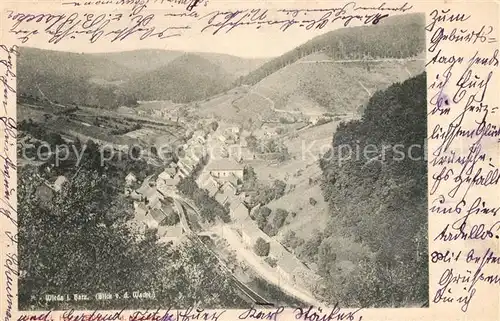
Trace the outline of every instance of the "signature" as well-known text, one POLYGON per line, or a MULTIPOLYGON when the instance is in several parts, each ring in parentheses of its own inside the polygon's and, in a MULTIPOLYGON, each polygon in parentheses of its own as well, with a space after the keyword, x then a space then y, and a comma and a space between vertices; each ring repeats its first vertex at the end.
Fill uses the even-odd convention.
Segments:
MULTIPOLYGON (((356 319, 356 313, 362 310, 362 308, 347 312, 341 312, 337 302, 334 307, 329 312, 323 312, 322 308, 315 309, 311 306, 307 309, 299 308, 294 309, 295 319, 298 320, 306 320, 304 321, 313 320, 347 320, 352 321, 356 319)), ((359 316, 358 321, 362 320, 362 316, 359 316)))
POLYGON ((467 255, 466 262, 478 264, 477 268, 474 272, 472 270, 466 270, 465 273, 458 273, 452 268, 446 269, 441 276, 439 282, 438 281, 439 288, 435 294, 433 300, 434 303, 451 303, 456 302, 461 303, 461 309, 464 313, 467 311, 470 303, 476 292, 476 285, 479 281, 490 284, 500 284, 500 276, 496 274, 487 275, 482 271, 485 265, 490 264, 500 264, 500 259, 489 247, 482 256, 476 256, 473 248, 467 255), (456 289, 452 289, 450 285, 459 285, 456 289))
POLYGON ((246 318, 261 320, 265 319, 266 320, 273 320, 277 321, 278 315, 284 311, 284 307, 280 307, 275 310, 276 311, 270 312, 268 312, 260 311, 254 308, 249 308, 251 309, 246 310, 237 317, 240 319, 248 319, 246 318))

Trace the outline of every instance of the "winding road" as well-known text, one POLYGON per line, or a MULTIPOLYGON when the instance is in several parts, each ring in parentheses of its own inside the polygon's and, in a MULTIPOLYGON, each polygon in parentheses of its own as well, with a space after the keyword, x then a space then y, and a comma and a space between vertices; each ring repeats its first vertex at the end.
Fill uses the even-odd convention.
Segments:
POLYGON ((314 116, 320 116, 324 114, 324 112, 318 112, 314 113, 308 112, 298 111, 294 111, 286 110, 275 108, 275 104, 273 100, 266 96, 253 90, 250 93, 254 94, 264 99, 269 102, 269 107, 272 111, 280 113, 286 113, 296 115, 302 115, 311 117, 314 116))
POLYGON ((180 219, 180 223, 185 232, 189 239, 200 246, 204 248, 217 259, 222 270, 226 276, 233 286, 235 288, 241 293, 251 300, 254 304, 261 305, 273 305, 273 303, 267 300, 263 297, 251 289, 242 282, 236 278, 230 268, 228 268, 225 262, 211 249, 204 243, 203 243, 199 237, 200 236, 191 230, 189 223, 185 214, 184 204, 192 208, 190 205, 185 203, 174 195, 169 195, 173 200, 175 206, 179 214, 180 219))
POLYGON ((346 63, 367 62, 397 62, 420 61, 425 61, 425 59, 417 58, 409 58, 411 59, 405 58, 400 59, 394 58, 388 58, 384 59, 360 59, 338 60, 306 60, 296 61, 296 63, 303 64, 329 63, 346 63))

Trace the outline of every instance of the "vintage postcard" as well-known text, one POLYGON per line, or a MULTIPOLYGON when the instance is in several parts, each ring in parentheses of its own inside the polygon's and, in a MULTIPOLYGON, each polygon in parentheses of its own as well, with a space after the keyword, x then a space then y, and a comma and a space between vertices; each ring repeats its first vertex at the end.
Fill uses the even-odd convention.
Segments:
POLYGON ((500 191, 499 42, 499 3, 464 1, 344 1, 104 0, 65 0, 57 1, 13 1, 1 4, 0 78, 2 86, 1 193, 1 319, 7 321, 85 321, 294 320, 315 321, 351 320, 498 320, 500 316, 500 191))

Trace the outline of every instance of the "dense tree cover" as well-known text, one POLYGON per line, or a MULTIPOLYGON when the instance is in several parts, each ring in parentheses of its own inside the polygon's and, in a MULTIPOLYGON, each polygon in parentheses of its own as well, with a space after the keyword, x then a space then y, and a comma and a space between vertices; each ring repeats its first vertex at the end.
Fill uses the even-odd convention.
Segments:
POLYGON ((162 225, 171 226, 173 226, 179 223, 180 221, 179 215, 176 212, 172 211, 167 213, 166 214, 166 218, 162 221, 162 225))
POLYGON ((322 188, 325 199, 330 205, 331 221, 327 229, 329 233, 319 235, 302 246, 301 255, 316 262, 323 279, 324 286, 321 295, 331 302, 341 301, 342 305, 357 306, 400 306, 410 303, 421 303, 427 301, 428 291, 427 241, 427 170, 424 155, 424 141, 426 137, 426 81, 425 73, 401 83, 396 83, 386 90, 375 93, 370 100, 361 120, 348 122, 339 126, 333 138, 332 150, 324 156, 320 163, 323 174, 322 188), (340 265, 340 260, 354 263, 353 269, 346 273, 340 265), (350 246, 340 245, 337 233, 352 241, 350 246), (356 148, 363 152, 368 145, 372 145, 369 152, 355 154, 356 148), (353 153, 349 156, 345 153, 347 145, 353 153), (409 148, 417 144, 420 148, 409 148))
POLYGON ((259 68, 238 80, 238 84, 254 84, 280 69, 308 55, 318 52, 323 52, 333 59, 337 60, 370 58, 405 58, 415 56, 425 50, 425 34, 423 30, 425 23, 425 16, 421 14, 411 14, 399 17, 392 17, 384 19, 378 25, 347 28, 341 28, 317 37, 287 53, 264 64, 259 68))
POLYGON ((33 167, 20 168, 18 190, 20 279, 19 284, 19 303, 21 309, 76 308, 155 308, 161 306, 185 307, 196 304, 206 307, 236 307, 240 300, 227 281, 218 271, 217 260, 202 249, 190 244, 183 244, 181 248, 156 243, 156 234, 149 230, 141 241, 125 226, 126 218, 119 213, 125 209, 111 206, 117 196, 114 192, 103 193, 103 189, 108 184, 106 176, 94 171, 84 169, 69 180, 60 193, 54 193, 50 201, 41 201, 40 190, 43 183, 33 167), (132 297, 132 291, 155 292, 155 299, 150 300, 136 299, 89 302, 44 302, 44 294, 86 294, 91 297, 99 292, 126 294, 132 297))
POLYGON ((204 99, 223 92, 230 87, 232 77, 221 67, 200 56, 193 54, 185 54, 173 60, 167 65, 146 73, 141 74, 135 79, 125 84, 126 90, 133 93, 141 100, 170 100, 177 103, 185 103, 204 99))
POLYGON ((304 240, 296 236, 296 233, 293 231, 288 231, 284 236, 283 242, 282 242, 284 246, 292 250, 293 250, 300 246, 304 244, 304 240))
POLYGON ((255 220, 259 228, 263 231, 270 236, 275 236, 285 223, 287 217, 289 213, 284 209, 278 207, 272 216, 272 210, 265 206, 263 206, 257 210, 252 218, 255 220))
MULTIPOLYGON (((135 106, 138 100, 170 100, 181 103, 204 99, 225 91, 230 88, 235 77, 234 70, 228 72, 228 63, 240 69, 242 64, 250 63, 251 69, 260 64, 236 57, 227 56, 228 59, 211 59, 199 54, 179 54, 171 59, 158 59, 152 64, 147 64, 157 66, 152 70, 130 70, 135 68, 129 64, 124 65, 120 58, 115 61, 106 55, 94 55, 70 53, 28 48, 21 48, 18 63, 18 95, 29 99, 33 102, 42 103, 45 99, 66 105, 73 104, 104 108, 114 108, 120 106, 135 106)), ((123 58, 127 60, 137 60, 139 56, 123 58)), ((149 56, 147 52, 135 53, 139 55, 149 56)), ((242 75, 240 70, 237 75, 242 75)))
POLYGON ((132 107, 137 105, 137 99, 134 94, 124 89, 114 85, 105 85, 93 83, 87 79, 77 75, 69 76, 48 73, 44 74, 35 73, 28 77, 22 77, 18 79, 18 86, 20 101, 35 104, 45 104, 50 101, 52 104, 75 105, 86 106, 109 109, 113 109, 122 106, 128 106, 132 107))
POLYGON ((268 185, 260 181, 259 181, 254 169, 250 166, 246 166, 244 169, 243 178, 243 190, 248 191, 255 193, 252 199, 252 203, 257 204, 264 205, 269 203, 273 200, 280 198, 284 196, 286 187, 287 186, 285 182, 277 179, 273 181, 272 185, 268 185))
POLYGON ((229 210, 216 201, 214 198, 210 197, 205 189, 200 189, 192 177, 187 177, 181 179, 177 186, 178 190, 183 194, 193 200, 196 205, 199 209, 202 216, 207 222, 214 222, 217 217, 221 219, 225 222, 230 222, 229 210))

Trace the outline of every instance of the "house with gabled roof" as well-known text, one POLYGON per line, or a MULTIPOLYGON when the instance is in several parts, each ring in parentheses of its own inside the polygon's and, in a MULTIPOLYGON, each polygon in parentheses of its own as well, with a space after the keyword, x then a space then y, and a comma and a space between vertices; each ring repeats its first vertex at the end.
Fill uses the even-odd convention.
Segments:
POLYGON ((178 161, 179 171, 180 169, 179 175, 183 176, 181 177, 186 177, 190 175, 193 171, 196 165, 195 161, 188 157, 184 157, 178 161))
POLYGON ((210 197, 214 197, 217 193, 219 190, 220 186, 219 182, 214 179, 209 173, 205 172, 203 172, 200 176, 197 182, 198 182, 198 186, 203 189, 207 190, 208 194, 210 197))
POLYGON ((213 176, 217 178, 228 178, 233 175, 242 180, 243 178, 243 174, 244 166, 229 158, 222 158, 220 159, 216 159, 212 161, 206 166, 206 170, 213 176))
POLYGON ((125 178, 125 180, 126 186, 130 186, 137 182, 137 177, 133 174, 135 173, 130 172, 125 178))
POLYGON ((241 222, 245 221, 248 216, 249 212, 248 208, 245 205, 241 200, 237 199, 233 201, 232 201, 229 206, 231 219, 233 222, 241 222))

